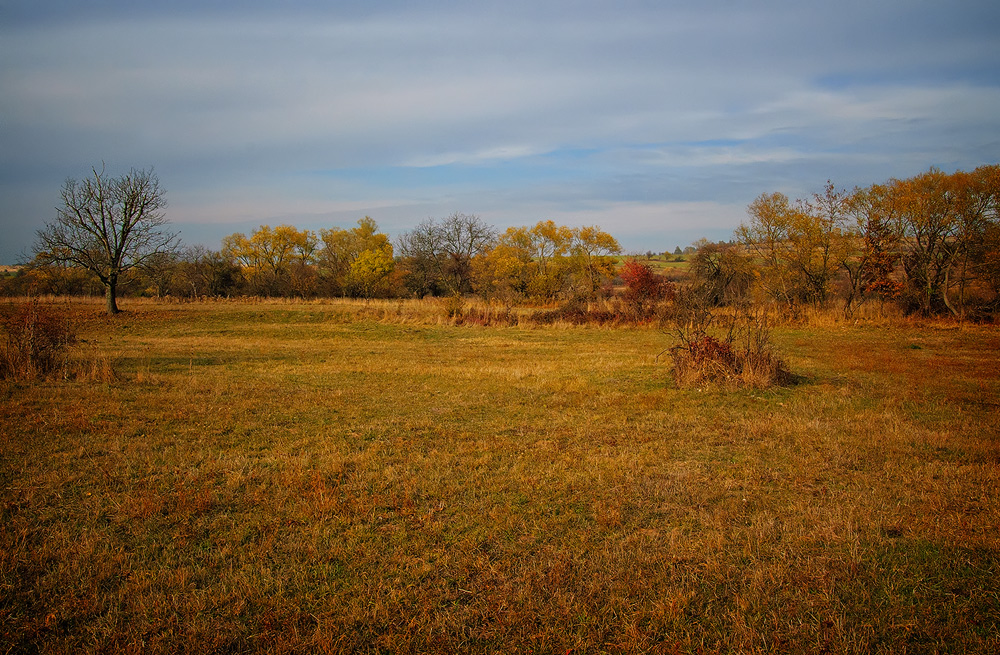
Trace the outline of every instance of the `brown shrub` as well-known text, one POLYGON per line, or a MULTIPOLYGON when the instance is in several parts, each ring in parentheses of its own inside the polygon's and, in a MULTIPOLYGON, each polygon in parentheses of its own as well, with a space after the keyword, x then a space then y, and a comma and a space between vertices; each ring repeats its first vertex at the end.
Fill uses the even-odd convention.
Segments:
POLYGON ((0 344, 0 378, 31 379, 48 375, 65 363, 67 349, 76 339, 75 329, 70 321, 35 300, 17 305, 8 305, 0 315, 0 324, 4 331, 4 337, 0 344))
POLYGON ((766 309, 747 304, 741 305, 721 316, 717 316, 714 309, 698 291, 689 289, 678 295, 671 318, 679 343, 669 349, 674 380, 678 387, 688 387, 711 383, 734 387, 764 388, 788 383, 793 378, 783 359, 774 352, 771 344, 769 323, 766 309), (713 327, 725 336, 719 337, 708 334, 708 330, 713 327))

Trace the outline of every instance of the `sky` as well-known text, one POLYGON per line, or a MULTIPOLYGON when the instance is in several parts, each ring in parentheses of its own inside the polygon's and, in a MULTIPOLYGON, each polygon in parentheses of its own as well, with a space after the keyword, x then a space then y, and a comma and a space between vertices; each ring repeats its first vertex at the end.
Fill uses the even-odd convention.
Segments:
POLYGON ((353 1, 172 0, 0 0, 0 264, 29 258, 37 230, 54 218, 64 180, 85 178, 94 166, 112 174, 152 167, 166 193, 168 218, 185 243, 219 249, 222 236, 287 223, 300 229, 349 228, 367 214, 392 236, 456 212, 476 215, 499 229, 551 219, 568 226, 599 225, 631 252, 672 250, 701 238, 730 239, 755 196, 776 191, 801 199, 821 191, 827 180, 844 189, 920 174, 933 166, 949 172, 1000 162, 1000 4, 993 0, 857 0, 550 1, 353 1))

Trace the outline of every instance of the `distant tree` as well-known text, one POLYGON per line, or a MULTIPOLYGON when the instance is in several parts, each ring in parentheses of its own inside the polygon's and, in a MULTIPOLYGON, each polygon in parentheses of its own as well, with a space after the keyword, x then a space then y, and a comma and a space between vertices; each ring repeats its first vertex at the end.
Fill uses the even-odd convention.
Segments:
POLYGON ((66 261, 53 261, 43 257, 36 256, 33 260, 18 268, 17 272, 4 278, 3 296, 22 296, 48 294, 55 295, 97 295, 105 292, 105 288, 98 278, 90 271, 66 261))
POLYGON ((958 224, 951 250, 951 256, 945 278, 942 300, 952 313, 961 318, 965 316, 969 290, 978 280, 987 281, 990 275, 988 262, 996 257, 994 236, 1000 219, 1000 165, 981 166, 971 172, 958 171, 951 176, 952 193, 955 197, 957 220, 958 224))
POLYGON ((129 270, 175 249, 177 245, 177 235, 166 230, 167 221, 162 210, 166 207, 165 195, 152 171, 133 169, 119 177, 111 177, 94 167, 91 176, 81 181, 67 179, 61 193, 62 205, 57 211, 57 218, 37 233, 36 258, 38 262, 66 262, 90 271, 99 278, 106 291, 106 309, 109 314, 118 314, 117 296, 120 281, 129 270))
POLYGON ((749 223, 742 224, 736 231, 737 236, 747 250, 758 260, 761 274, 759 282, 770 295, 791 305, 804 301, 823 303, 827 299, 831 283, 842 259, 843 242, 841 238, 846 219, 846 193, 837 190, 828 181, 824 194, 815 194, 812 200, 792 202, 782 193, 762 194, 748 206, 749 223))
POLYGON ((369 299, 388 291, 390 278, 394 269, 393 250, 392 245, 388 242, 379 248, 365 249, 351 262, 350 277, 352 285, 363 298, 369 299))
POLYGON ((220 252, 207 249, 202 246, 193 246, 182 251, 177 260, 175 272, 171 279, 171 294, 178 296, 188 296, 195 298, 202 296, 215 297, 228 296, 238 292, 242 280, 241 271, 234 261, 220 252))
POLYGON ((960 226, 957 203, 950 177, 938 169, 932 169, 926 173, 904 180, 893 180, 889 185, 899 209, 899 230, 901 237, 902 261, 911 292, 921 312, 926 315, 946 309, 944 294, 946 279, 954 253, 960 226))
POLYGON ((427 219, 412 230, 400 236, 397 243, 402 262, 405 284, 416 296, 443 295, 467 293, 473 291, 473 259, 487 253, 496 244, 496 233, 493 227, 483 222, 478 216, 456 213, 439 222, 433 219, 427 219))
POLYGON ((478 216, 455 213, 442 221, 438 227, 441 233, 441 240, 445 257, 443 267, 444 281, 449 293, 467 293, 472 291, 472 264, 473 258, 484 254, 496 244, 496 232, 493 227, 483 222, 478 216))
MULTIPOLYGON (((317 254, 319 274, 324 291, 332 295, 364 295, 368 287, 358 284, 358 277, 353 268, 357 260, 368 251, 379 252, 387 250, 391 259, 392 249, 388 235, 380 232, 376 221, 367 216, 357 221, 357 226, 348 230, 336 228, 319 231, 322 245, 317 254)), ((369 262, 374 261, 371 256, 365 256, 369 262)))
POLYGON ((571 234, 570 252, 572 260, 572 269, 579 282, 576 286, 578 292, 587 297, 593 297, 603 284, 615 277, 615 263, 614 256, 621 254, 621 248, 616 239, 596 226, 586 226, 572 229, 571 234))
POLYGON ((476 293, 489 302, 498 302, 509 310, 524 296, 527 288, 527 273, 531 265, 530 256, 523 250, 507 243, 501 237, 501 242, 485 254, 475 258, 472 263, 473 283, 476 293))
POLYGON ((887 186, 877 184, 867 188, 857 189, 848 196, 845 207, 848 214, 854 217, 854 226, 844 234, 851 244, 841 259, 840 266, 847 274, 847 290, 845 300, 845 314, 850 315, 855 307, 869 297, 893 299, 900 295, 903 285, 894 279, 894 273, 899 257, 897 250, 899 240, 896 204, 887 186))
POLYGON ((787 255, 790 242, 789 233, 797 219, 798 210, 783 193, 776 193, 759 195, 748 207, 749 223, 740 224, 736 233, 740 241, 755 260, 759 273, 758 282, 766 294, 792 305, 800 298, 794 286, 787 255))
POLYGON ((397 242, 397 249, 404 272, 404 284, 409 291, 418 297, 443 294, 445 286, 443 281, 445 252, 442 234, 433 218, 427 219, 419 224, 413 229, 400 235, 397 242))
POLYGON ((622 297, 625 307, 634 319, 641 320, 649 317, 659 302, 672 298, 675 292, 675 286, 664 277, 655 273, 649 265, 630 258, 619 268, 619 276, 626 287, 622 297))
POLYGON ((235 233, 224 238, 222 252, 240 266, 250 286, 250 292, 265 295, 284 295, 297 289, 297 274, 302 275, 313 262, 317 247, 317 239, 314 233, 305 229, 301 231, 290 225, 280 225, 272 229, 269 225, 262 225, 248 237, 241 233, 235 233))
POLYGON ((690 272, 703 300, 710 305, 715 306, 732 304, 743 299, 748 295, 754 280, 753 270, 750 260, 740 252, 738 248, 725 242, 713 243, 706 240, 700 244, 698 249, 691 261, 690 272))

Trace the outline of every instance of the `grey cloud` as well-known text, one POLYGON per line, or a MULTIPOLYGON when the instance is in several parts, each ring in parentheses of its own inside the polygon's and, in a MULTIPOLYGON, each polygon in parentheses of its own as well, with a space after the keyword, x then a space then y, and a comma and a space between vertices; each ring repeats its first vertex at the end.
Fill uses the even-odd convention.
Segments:
MULTIPOLYGON (((76 3, 0 3, 0 74, 0 192, 18 188, 17 216, 36 223, 49 217, 60 181, 103 159, 116 166, 155 165, 170 193, 172 214, 183 220, 266 220, 281 216, 330 216, 367 207, 398 214, 443 208, 450 202, 494 203, 494 214, 541 211, 555 201, 594 212, 603 203, 740 202, 770 188, 807 189, 832 176, 865 182, 914 173, 932 164, 970 167, 1000 157, 995 135, 1000 133, 998 79, 990 64, 1000 59, 995 32, 1000 12, 992 3, 852 2, 840 3, 780 2, 743 3, 581 2, 492 3, 487 9, 469 4, 355 3, 99 3, 83 14, 76 3), (457 179, 423 188, 391 188, 385 171, 413 165, 455 171, 462 165, 486 171, 471 182, 457 179), (529 173, 509 179, 505 167, 517 165, 529 173), (576 149, 593 155, 566 157, 576 149)), ((15 209, 0 202, 0 216, 8 223, 15 209)))

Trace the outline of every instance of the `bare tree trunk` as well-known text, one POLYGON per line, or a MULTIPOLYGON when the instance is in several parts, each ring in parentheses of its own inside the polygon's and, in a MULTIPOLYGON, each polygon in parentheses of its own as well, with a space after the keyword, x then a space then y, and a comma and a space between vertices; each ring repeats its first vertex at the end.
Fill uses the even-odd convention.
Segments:
POLYGON ((962 318, 962 317, 950 301, 948 296, 950 281, 950 266, 945 270, 944 283, 942 287, 942 298, 948 310, 956 317, 962 318))
POLYGON ((106 288, 106 308, 108 314, 116 314, 120 312, 116 302, 117 296, 117 278, 111 278, 108 282, 106 288))

